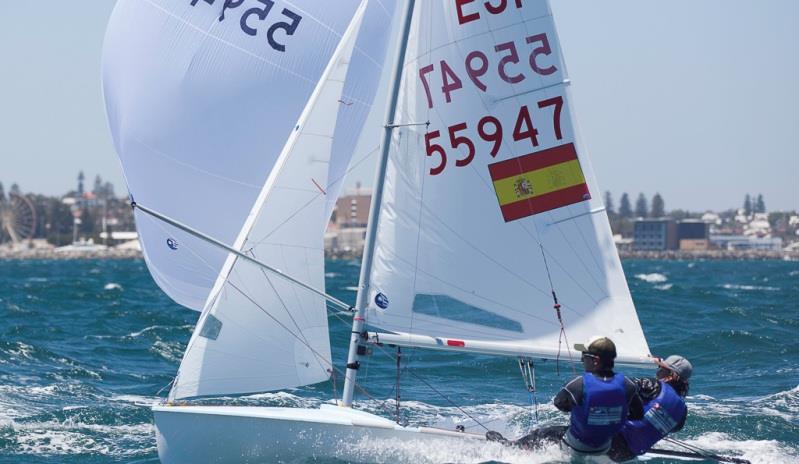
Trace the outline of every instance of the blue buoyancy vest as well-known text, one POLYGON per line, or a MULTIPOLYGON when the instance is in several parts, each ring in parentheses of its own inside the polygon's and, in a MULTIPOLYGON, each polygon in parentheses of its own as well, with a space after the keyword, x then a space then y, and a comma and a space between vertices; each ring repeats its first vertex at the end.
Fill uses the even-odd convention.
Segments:
POLYGON ((573 448, 579 451, 592 452, 605 451, 610 445, 611 439, 621 428, 628 414, 628 402, 625 392, 625 377, 621 374, 616 374, 608 380, 604 380, 586 372, 583 376, 583 396, 581 404, 575 406, 571 412, 570 425, 565 438, 566 442, 573 448))
POLYGON ((646 404, 644 408, 644 416, 642 420, 626 420, 623 426, 621 432, 631 452, 637 455, 644 454, 658 441, 675 429, 685 418, 687 414, 687 408, 683 398, 669 385, 659 380, 661 387, 659 395, 646 404))

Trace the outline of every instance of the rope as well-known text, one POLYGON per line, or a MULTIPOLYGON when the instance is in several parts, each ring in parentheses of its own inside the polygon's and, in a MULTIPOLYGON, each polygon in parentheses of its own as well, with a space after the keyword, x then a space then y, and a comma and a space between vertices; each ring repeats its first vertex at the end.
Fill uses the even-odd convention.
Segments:
MULTIPOLYGON (((664 440, 675 445, 680 446, 690 451, 692 454, 700 456, 706 459, 713 460, 719 462, 726 462, 742 464, 750 464, 750 461, 740 458, 718 455, 709 451, 669 437, 665 437, 664 440)), ((674 451, 658 449, 653 449, 648 452, 653 454, 672 455, 681 455, 674 451)), ((683 453, 685 455, 689 453, 683 453)))
POLYGON ((713 453, 703 449, 675 439, 667 437, 665 437, 664 440, 675 445, 680 446, 688 450, 696 453, 701 455, 705 457, 712 457, 713 453))
POLYGON ((577 374, 574 365, 574 361, 572 357, 570 347, 561 313, 561 305, 558 300, 549 268, 545 251, 542 244, 539 243, 547 275, 554 304, 553 304, 560 327, 558 342, 558 351, 556 357, 556 372, 559 378, 560 374, 559 364, 563 341, 566 341, 566 348, 573 375, 577 374))
POLYGON ((336 375, 336 371, 331 368, 326 370, 329 374, 330 372, 332 385, 334 399, 338 397, 337 388, 336 375))
MULTIPOLYGON (((446 395, 434 387, 421 376, 408 367, 404 369, 411 375, 447 402, 458 410, 464 415, 487 431, 491 430, 466 411, 446 395)), ((384 347, 378 344, 373 345, 378 347, 381 351, 391 358, 395 357, 384 347)))
POLYGON ((532 359, 520 357, 518 363, 525 386, 529 394, 534 422, 534 424, 538 424, 539 420, 538 409, 537 393, 534 363, 532 359))
POLYGON ((400 410, 400 401, 401 397, 400 392, 400 385, 401 363, 401 347, 397 345, 396 373, 395 396, 396 417, 396 421, 399 425, 401 423, 400 410))

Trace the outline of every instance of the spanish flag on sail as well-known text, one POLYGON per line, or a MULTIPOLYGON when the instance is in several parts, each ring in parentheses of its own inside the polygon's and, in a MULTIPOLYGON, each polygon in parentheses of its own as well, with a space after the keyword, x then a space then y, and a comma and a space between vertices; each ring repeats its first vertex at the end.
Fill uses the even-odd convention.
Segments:
POLYGON ((578 160, 574 144, 570 143, 549 149, 515 158, 491 164, 488 166, 504 219, 508 222, 590 199, 590 193, 578 160))

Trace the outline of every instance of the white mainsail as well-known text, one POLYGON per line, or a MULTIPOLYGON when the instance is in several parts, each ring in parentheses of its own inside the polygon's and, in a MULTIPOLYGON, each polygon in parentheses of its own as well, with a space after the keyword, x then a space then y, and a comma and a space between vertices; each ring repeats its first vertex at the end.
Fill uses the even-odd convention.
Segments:
POLYGON ((620 362, 645 362, 649 352, 624 276, 585 149, 579 143, 570 111, 567 77, 549 5, 545 0, 486 2, 417 2, 414 13, 399 101, 385 175, 371 269, 367 269, 362 291, 368 292, 368 324, 392 332, 391 343, 546 357, 566 356, 566 340, 561 338, 561 322, 554 307, 553 290, 559 299, 565 333, 573 344, 596 334, 609 335, 617 344, 620 362))
MULTIPOLYGON (((230 245, 235 241, 283 147, 361 1, 339 0, 334 8, 314 0, 171 0, 118 0, 109 22, 103 53, 103 89, 110 128, 131 194, 134 200, 230 245)), ((228 254, 217 247, 136 210, 136 223, 147 264, 157 284, 175 301, 192 309, 203 310, 228 254)), ((380 38, 364 45, 353 57, 359 71, 347 88, 357 95, 343 95, 342 100, 355 103, 340 115, 354 127, 363 120, 374 93, 372 84, 381 64, 380 38)), ((354 141, 342 137, 329 168, 338 175, 348 164, 354 141)), ((386 23, 384 10, 376 4, 370 16, 386 23)))

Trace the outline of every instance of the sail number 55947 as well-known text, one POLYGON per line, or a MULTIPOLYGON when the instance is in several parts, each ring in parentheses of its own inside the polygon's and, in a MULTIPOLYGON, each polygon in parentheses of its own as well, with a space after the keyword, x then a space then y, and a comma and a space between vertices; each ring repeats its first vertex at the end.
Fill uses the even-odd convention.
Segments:
MULTIPOLYGON (((525 66, 519 64, 521 60, 517 46, 514 41, 508 41, 494 46, 494 53, 491 57, 480 50, 473 51, 465 55, 464 64, 466 75, 476 88, 483 92, 488 92, 485 76, 491 67, 490 61, 497 58, 496 71, 501 80, 510 84, 518 84, 526 79, 525 66)), ((539 57, 551 55, 552 50, 546 34, 541 33, 525 37, 525 43, 532 46, 527 60, 530 68, 534 73, 543 76, 551 75, 557 71, 557 67, 552 64, 539 63, 539 57)), ((440 75, 441 89, 446 103, 451 103, 453 92, 463 88, 463 81, 447 60, 440 60, 438 64, 440 75)), ((429 75, 436 71, 436 64, 429 64, 419 69, 419 76, 427 98, 428 108, 433 108, 434 103, 429 75)))
MULTIPOLYGON (((451 148, 456 151, 462 146, 466 148, 466 153, 461 159, 456 159, 454 163, 456 167, 464 167, 470 164, 476 155, 476 147, 472 139, 461 133, 469 128, 466 122, 450 125, 447 130, 451 148)), ((477 124, 477 133, 482 140, 491 144, 490 155, 495 158, 500 151, 504 138, 503 126, 498 118, 489 115, 481 118, 477 124)), ((538 136, 539 132, 533 123, 529 108, 525 105, 521 107, 516 118, 512 135, 512 140, 518 142, 528 140, 532 147, 539 146, 538 136)), ((442 173, 448 164, 447 150, 440 144, 435 142, 441 135, 441 131, 436 130, 425 133, 425 145, 427 157, 438 155, 440 162, 435 166, 429 169, 429 174, 434 176, 442 173)), ((563 104, 563 97, 559 96, 537 102, 538 109, 553 108, 553 130, 555 138, 560 141, 563 137, 561 126, 561 116, 563 104)))

